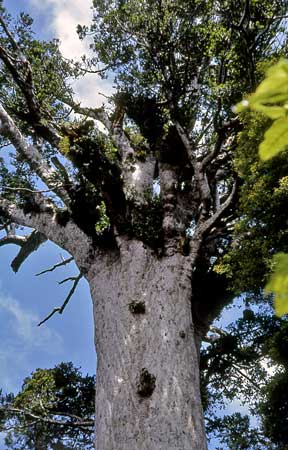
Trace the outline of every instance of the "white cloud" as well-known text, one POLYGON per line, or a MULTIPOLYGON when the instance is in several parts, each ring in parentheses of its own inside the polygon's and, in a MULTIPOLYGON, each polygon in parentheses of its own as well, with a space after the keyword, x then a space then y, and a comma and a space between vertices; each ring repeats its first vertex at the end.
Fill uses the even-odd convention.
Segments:
POLYGON ((23 376, 29 375, 31 368, 31 361, 39 359, 39 355, 60 355, 63 350, 63 341, 61 336, 54 330, 48 326, 36 327, 40 320, 37 315, 25 310, 18 301, 8 296, 0 294, 0 309, 1 319, 0 342, 0 387, 6 392, 18 390, 23 380, 23 376))
POLYGON ((3 312, 7 314, 7 320, 13 331, 14 336, 21 339, 24 345, 47 348, 46 345, 53 341, 55 348, 60 349, 62 342, 62 338, 53 330, 46 326, 41 328, 36 326, 40 322, 40 318, 36 315, 26 311, 22 308, 19 302, 13 298, 0 295, 0 309, 3 315, 3 312))
MULTIPOLYGON (((60 39, 61 44, 60 48, 64 56, 71 59, 78 59, 84 54, 91 53, 88 40, 80 41, 76 32, 76 28, 78 24, 89 25, 92 19, 92 9, 91 11, 92 0, 63 0, 60 2, 57 0, 30 0, 30 4, 36 13, 45 11, 49 18, 47 22, 52 36, 60 39)), ((73 86, 77 98, 85 106, 90 106, 94 107, 100 106, 103 102, 104 97, 98 94, 100 92, 105 95, 110 95, 112 91, 112 87, 111 83, 100 79, 97 75, 89 74, 82 79, 77 81, 73 86)))

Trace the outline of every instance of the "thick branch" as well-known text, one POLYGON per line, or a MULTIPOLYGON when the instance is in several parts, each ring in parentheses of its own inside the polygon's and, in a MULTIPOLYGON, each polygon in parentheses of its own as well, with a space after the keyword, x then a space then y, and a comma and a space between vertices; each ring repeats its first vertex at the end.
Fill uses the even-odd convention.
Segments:
MULTIPOLYGON (((138 160, 133 147, 127 135, 123 130, 122 121, 112 122, 104 108, 84 108, 70 100, 65 100, 66 103, 73 108, 75 112, 99 121, 105 126, 116 148, 118 149, 121 159, 119 163, 122 175, 125 196, 131 196, 132 191, 136 194, 137 200, 141 202, 148 191, 152 192, 153 179, 155 171, 156 160, 153 155, 146 156, 145 162, 138 160)), ((120 186, 118 188, 120 191, 120 186)))
POLYGON ((28 236, 8 235, 0 240, 0 247, 8 244, 12 244, 20 246, 21 248, 18 254, 14 259, 11 264, 12 269, 16 272, 18 271, 20 267, 23 263, 30 255, 32 253, 38 249, 41 244, 47 240, 45 236, 37 231, 34 231, 28 236))
POLYGON ((14 272, 16 273, 25 260, 34 252, 39 248, 41 244, 45 242, 47 239, 43 234, 37 231, 33 231, 27 238, 25 242, 22 246, 20 251, 14 260, 12 261, 11 266, 14 272))
POLYGON ((12 119, 5 110, 1 104, 0 106, 0 133, 5 137, 9 138, 16 150, 29 164, 31 168, 41 179, 47 186, 57 194, 66 205, 69 205, 70 201, 68 194, 63 187, 59 186, 59 178, 58 173, 49 166, 44 159, 39 151, 35 146, 28 144, 12 119))
POLYGON ((4 246, 5 245, 12 244, 17 245, 21 247, 24 245, 27 240, 27 237, 25 236, 12 235, 8 235, 0 239, 0 247, 4 246))
POLYGON ((53 242, 69 252, 75 259, 75 261, 84 274, 89 269, 91 262, 91 258, 95 252, 91 239, 71 220, 68 221, 65 227, 58 224, 57 221, 57 217, 51 210, 51 206, 48 200, 38 194, 37 199, 39 212, 33 212, 25 214, 23 210, 7 200, 0 198, 0 211, 3 216, 9 218, 10 221, 14 223, 35 229, 44 235, 53 242))

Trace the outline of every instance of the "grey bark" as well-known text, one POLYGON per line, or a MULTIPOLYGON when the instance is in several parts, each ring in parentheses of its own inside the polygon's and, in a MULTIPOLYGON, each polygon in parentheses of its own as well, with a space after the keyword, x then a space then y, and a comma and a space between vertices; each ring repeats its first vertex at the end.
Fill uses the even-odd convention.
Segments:
POLYGON ((181 255, 159 258, 137 241, 122 241, 119 255, 103 255, 102 264, 92 266, 88 275, 94 307, 95 331, 95 339, 98 362, 96 388, 96 450, 207 450, 204 427, 199 385, 199 370, 198 345, 192 319, 191 308, 191 273, 185 267, 185 258, 181 255))

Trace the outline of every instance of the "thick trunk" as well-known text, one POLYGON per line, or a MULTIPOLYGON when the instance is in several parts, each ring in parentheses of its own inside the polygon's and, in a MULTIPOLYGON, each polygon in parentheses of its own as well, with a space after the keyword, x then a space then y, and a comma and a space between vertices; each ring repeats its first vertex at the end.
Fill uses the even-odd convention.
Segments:
POLYGON ((121 257, 104 261, 101 269, 95 266, 89 273, 89 278, 94 307, 96 352, 98 360, 96 390, 96 450, 207 450, 204 429, 199 384, 198 349, 194 333, 191 312, 191 282, 188 274, 184 271, 183 257, 177 256, 159 259, 140 243, 131 241, 125 243, 121 248, 121 257))

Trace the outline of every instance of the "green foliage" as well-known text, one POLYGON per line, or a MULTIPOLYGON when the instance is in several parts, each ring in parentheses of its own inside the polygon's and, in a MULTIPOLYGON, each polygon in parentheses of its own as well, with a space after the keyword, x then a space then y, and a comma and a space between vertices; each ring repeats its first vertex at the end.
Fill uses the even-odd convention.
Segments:
POLYGON ((263 426, 265 434, 277 444, 277 449, 285 450, 288 445, 288 399, 287 395, 288 385, 288 376, 287 371, 285 372, 279 373, 273 377, 273 379, 264 390, 266 396, 265 401, 262 402, 259 407, 259 411, 263 418, 263 426))
MULTIPOLYGON (((5 13, 4 16, 9 26, 17 37, 17 41, 19 46, 28 59, 33 69, 33 81, 36 99, 41 110, 42 116, 41 120, 48 123, 51 118, 56 116, 60 119, 66 117, 68 109, 60 100, 71 96, 72 90, 68 82, 69 77, 78 77, 79 73, 72 64, 63 58, 59 49, 59 42, 56 40, 46 42, 36 39, 32 30, 33 19, 26 14, 22 14, 15 20, 5 13)), ((21 91, 14 83, 12 75, 3 63, 0 64, 0 72, 1 90, 0 97, 2 102, 9 110, 13 116, 20 120, 22 131, 28 133, 30 129, 29 124, 30 119, 26 100, 21 91)), ((11 50, 11 43, 5 34, 0 33, 0 41, 4 48, 11 50)), ((20 65, 19 72, 25 79, 25 68, 23 73, 20 65)))
POLYGON ((238 292, 256 291, 264 286, 271 268, 271 256, 278 251, 288 251, 288 242, 287 225, 288 215, 286 206, 288 201, 286 185, 288 170, 288 163, 287 152, 283 152, 273 159, 262 163, 258 156, 258 148, 263 138, 266 129, 271 124, 271 120, 261 113, 255 112, 244 112, 239 115, 243 129, 238 135, 237 147, 235 153, 235 167, 240 178, 240 194, 238 210, 238 218, 234 226, 233 246, 217 264, 215 270, 220 273, 225 273, 231 280, 234 289, 238 292))
MULTIPOLYGON (((273 157, 288 146, 288 61, 282 58, 278 63, 269 69, 265 78, 252 95, 238 106, 238 110, 249 107, 251 110, 260 111, 273 120, 272 124, 264 134, 264 138, 259 147, 259 152, 260 156, 263 160, 267 160, 273 157)), ((288 312, 288 255, 280 253, 273 257, 272 266, 274 272, 266 286, 266 292, 273 292, 275 299, 275 308, 278 315, 284 314, 288 312)), ((286 176, 279 180, 279 187, 274 193, 279 196, 286 194, 287 178, 286 176)))
POLYGON ((249 107, 252 111, 259 111, 264 113, 273 120, 278 119, 287 115, 288 91, 288 61, 282 58, 278 63, 269 68, 266 73, 266 77, 259 85, 254 93, 250 95, 247 100, 242 101, 238 106, 238 110, 249 107))
POLYGON ((205 413, 207 417, 207 433, 223 445, 217 448, 260 450, 284 449, 287 444, 287 369, 288 365, 287 350, 287 343, 288 333, 287 320, 280 319, 275 316, 271 307, 264 306, 265 300, 262 296, 262 305, 253 311, 250 307, 242 310, 242 317, 231 323, 221 330, 215 329, 219 334, 212 339, 201 351, 201 382, 204 395, 205 413), (249 413, 250 418, 257 422, 257 427, 249 425, 248 416, 242 416, 238 413, 228 414, 224 409, 234 404, 236 409, 240 402, 249 413))
MULTIPOLYGON (((249 29, 246 39, 240 38, 235 26, 241 21, 243 4, 232 0, 225 2, 199 1, 191 0, 187 2, 168 0, 158 2, 130 0, 124 2, 119 0, 112 3, 107 0, 94 0, 94 20, 90 30, 94 37, 95 64, 100 61, 115 70, 117 83, 122 91, 146 97, 172 101, 174 105, 174 113, 181 116, 181 122, 188 126, 198 113, 194 109, 195 101, 201 98, 207 108, 211 100, 221 97, 224 109, 230 108, 233 102, 239 101, 244 92, 248 90, 247 82, 252 90, 254 81, 253 75, 247 67, 252 61, 248 48, 265 27, 267 17, 271 17, 276 10, 280 12, 284 6, 282 1, 264 2, 254 1, 250 6, 250 13, 253 24, 249 29), (206 62, 206 70, 198 74, 204 58, 206 62), (225 67, 225 73, 221 73, 224 61, 229 61, 229 65, 225 67), (196 88, 196 78, 202 87, 201 92, 196 88), (172 98, 166 98, 169 91, 172 98)), ((275 32, 275 26, 271 24, 268 34, 263 33, 253 50, 256 59, 262 58, 272 50, 268 42, 275 32)), ((79 32, 82 38, 88 33, 88 29, 79 28, 79 32)))
POLYGON ((104 230, 108 228, 110 224, 109 219, 106 213, 106 207, 104 202, 103 201, 99 204, 101 205, 98 207, 100 215, 99 214, 99 218, 95 227, 96 232, 99 233, 103 232, 104 230))
POLYGON ((265 289, 267 293, 273 292, 275 300, 275 307, 276 313, 280 316, 288 312, 288 254, 279 253, 274 256, 272 263, 273 272, 270 277, 269 281, 266 285, 265 289))
MULTIPOLYGON (((209 421, 208 427, 208 431, 211 429, 221 443, 225 445, 224 449, 235 450, 262 450, 267 449, 267 442, 261 435, 260 431, 250 426, 250 419, 248 415, 242 415, 238 412, 233 414, 229 415, 209 421)), ((274 447, 269 447, 270 450, 274 447)), ((222 450, 223 448, 216 447, 222 450)))
POLYGON ((286 116, 275 121, 269 129, 265 133, 263 142, 260 144, 259 151, 260 157, 264 160, 268 159, 278 154, 280 150, 282 150, 287 146, 288 142, 288 119, 286 116))
POLYGON ((3 431, 8 429, 5 441, 8 448, 15 450, 33 449, 39 445, 39 438, 46 448, 54 448, 63 443, 63 448, 69 448, 69 445, 75 445, 79 448, 92 449, 93 445, 93 426, 72 426, 78 421, 93 421, 95 388, 95 378, 91 376, 82 376, 79 370, 70 363, 62 363, 52 369, 38 369, 29 377, 25 379, 20 393, 14 397, 10 395, 2 398, 2 404, 7 407, 3 409, 1 426, 3 431))

